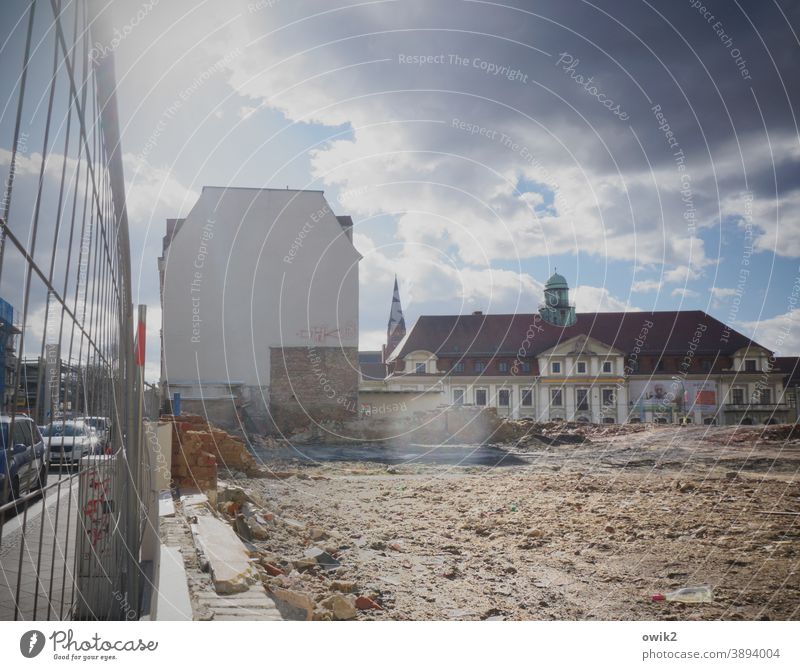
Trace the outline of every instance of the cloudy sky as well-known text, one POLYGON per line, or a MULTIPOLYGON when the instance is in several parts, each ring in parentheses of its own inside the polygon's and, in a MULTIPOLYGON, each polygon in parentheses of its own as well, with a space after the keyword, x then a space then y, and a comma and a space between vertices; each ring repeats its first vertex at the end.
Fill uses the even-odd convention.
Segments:
MULTIPOLYGON (((252 1, 117 0, 113 7, 118 39, 110 47, 115 55, 137 297, 150 308, 150 376, 157 376, 158 266, 165 218, 187 214, 204 185, 323 189, 337 214, 350 214, 356 223, 355 243, 361 254, 361 348, 378 348, 384 340, 394 274, 398 275, 407 323, 426 313, 535 311, 543 283, 555 268, 569 280, 578 311, 703 309, 783 354, 800 354, 800 311, 796 310, 800 257, 800 149, 796 110, 800 101, 800 5, 786 0, 555 0, 488 2, 480 0, 252 1)), ((27 3, 4 2, 4 26, 13 25, 27 3)))

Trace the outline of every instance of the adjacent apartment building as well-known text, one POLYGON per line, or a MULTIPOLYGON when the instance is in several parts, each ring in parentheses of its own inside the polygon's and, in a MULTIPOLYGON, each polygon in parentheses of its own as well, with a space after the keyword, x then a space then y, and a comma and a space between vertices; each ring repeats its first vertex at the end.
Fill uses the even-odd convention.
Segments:
POLYGON ((185 219, 168 219, 159 266, 162 314, 162 383, 165 404, 180 395, 181 410, 199 413, 222 425, 250 421, 256 429, 288 431, 322 421, 346 419, 357 413, 358 371, 358 265, 360 257, 352 243, 352 220, 347 216, 336 216, 321 191, 217 187, 206 187, 185 219))
POLYGON ((362 364, 362 412, 403 411, 461 404, 496 407, 500 415, 597 423, 640 422, 718 424, 764 424, 798 420, 796 387, 798 359, 775 357, 774 353, 702 311, 581 313, 570 303, 567 279, 556 273, 545 283, 544 300, 537 312, 526 314, 486 314, 421 316, 386 358, 386 378, 379 379, 362 364))

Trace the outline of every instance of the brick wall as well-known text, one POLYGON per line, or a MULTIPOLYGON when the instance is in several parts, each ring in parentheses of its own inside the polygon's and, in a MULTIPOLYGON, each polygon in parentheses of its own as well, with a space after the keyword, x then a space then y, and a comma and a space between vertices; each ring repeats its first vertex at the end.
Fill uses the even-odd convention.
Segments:
POLYGON ((358 401, 358 368, 356 347, 272 347, 270 351, 270 413, 277 428, 283 432, 305 428, 314 422, 343 421, 357 417, 358 401))
POLYGON ((207 420, 198 415, 182 415, 178 417, 166 416, 161 419, 172 423, 172 484, 179 488, 195 488, 207 493, 216 491, 218 470, 228 469, 244 472, 249 475, 255 475, 262 471, 243 441, 209 424, 207 420))

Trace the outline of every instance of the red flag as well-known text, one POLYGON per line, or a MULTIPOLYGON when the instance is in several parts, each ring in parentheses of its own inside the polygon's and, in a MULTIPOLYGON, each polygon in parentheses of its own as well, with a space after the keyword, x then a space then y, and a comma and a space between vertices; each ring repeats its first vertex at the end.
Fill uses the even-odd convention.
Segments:
POLYGON ((139 321, 137 330, 136 347, 135 362, 138 367, 143 367, 145 363, 146 328, 144 323, 139 321))

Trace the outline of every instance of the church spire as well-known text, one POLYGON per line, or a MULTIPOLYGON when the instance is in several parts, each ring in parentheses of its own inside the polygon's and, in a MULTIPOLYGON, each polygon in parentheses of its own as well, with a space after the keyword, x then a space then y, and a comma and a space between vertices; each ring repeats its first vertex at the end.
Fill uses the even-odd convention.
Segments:
POLYGON ((387 344, 384 350, 384 361, 393 351, 406 334, 406 328, 400 298, 397 277, 395 274, 394 288, 387 330, 387 344))

